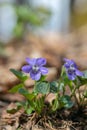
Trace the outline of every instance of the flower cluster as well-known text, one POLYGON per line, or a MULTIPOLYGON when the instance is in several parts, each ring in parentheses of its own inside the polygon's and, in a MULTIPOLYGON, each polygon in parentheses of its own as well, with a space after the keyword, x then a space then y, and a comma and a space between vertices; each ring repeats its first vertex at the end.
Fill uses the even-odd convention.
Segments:
MULTIPOLYGON (((30 73, 30 76, 32 79, 37 81, 38 80, 41 78, 41 75, 46 75, 48 73, 48 69, 45 67, 42 66, 46 65, 46 59, 44 58, 35 58, 29 59, 31 58, 26 58, 26 62, 30 65, 25 65, 22 67, 22 71, 26 73, 30 73)), ((83 76, 83 72, 79 71, 77 66, 75 62, 72 60, 71 60, 64 58, 64 63, 65 61, 64 66, 66 70, 67 75, 70 80, 75 80, 77 76, 83 76)))
MULTIPOLYGON (((10 91, 10 92, 15 93, 17 92, 24 96, 26 100, 24 104, 24 102, 20 104, 19 105, 19 106, 24 108, 25 112, 28 114, 35 112, 39 114, 43 113, 43 109, 44 111, 48 110, 50 112, 48 113, 56 111, 62 108, 71 109, 74 104, 72 98, 72 97, 75 98, 75 104, 79 106, 83 106, 87 105, 87 103, 85 99, 87 98, 87 91, 86 89, 83 93, 83 95, 79 93, 79 99, 77 98, 76 93, 77 91, 80 92, 79 89, 81 85, 86 85, 87 83, 87 71, 84 72, 84 73, 79 70, 75 62, 72 60, 64 58, 64 65, 62 68, 61 74, 58 80, 49 82, 46 80, 46 76, 48 72, 48 68, 44 67, 46 64, 46 59, 44 58, 26 58, 27 65, 24 65, 22 68, 22 72, 12 69, 11 70, 12 74, 13 73, 19 78, 20 82, 19 84, 13 87, 10 91), (33 88, 32 92, 29 92, 25 86, 25 81, 29 78, 29 74, 33 80, 35 80, 34 88, 33 88), (55 97, 55 99, 49 104, 49 108, 48 106, 46 106, 45 100, 47 95, 51 93, 54 93, 55 97), (66 87, 69 87, 70 93, 68 94, 66 94, 66 87), (42 94, 41 95, 41 96, 38 95, 42 94), (45 108, 48 107, 47 109, 45 108), (38 97, 40 98, 37 98, 38 97), (44 110, 45 109, 47 110, 44 110)), ((11 112, 10 110, 9 112, 11 112)))

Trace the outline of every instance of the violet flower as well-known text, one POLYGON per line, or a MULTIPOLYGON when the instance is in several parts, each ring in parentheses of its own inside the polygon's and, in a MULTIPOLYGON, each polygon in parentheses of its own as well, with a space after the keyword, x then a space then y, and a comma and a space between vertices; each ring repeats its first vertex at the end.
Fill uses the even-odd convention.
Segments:
POLYGON ((22 71, 26 73, 30 73, 30 76, 32 79, 37 81, 38 80, 41 78, 41 75, 46 75, 48 73, 48 69, 46 67, 42 67, 46 64, 46 59, 44 58, 35 58, 29 59, 31 58, 26 58, 26 62, 30 65, 25 65, 22 67, 22 71))
POLYGON ((70 80, 75 80, 77 76, 83 76, 83 72, 79 71, 77 66, 75 62, 72 60, 71 60, 64 58, 65 63, 64 66, 66 70, 67 75, 70 80))

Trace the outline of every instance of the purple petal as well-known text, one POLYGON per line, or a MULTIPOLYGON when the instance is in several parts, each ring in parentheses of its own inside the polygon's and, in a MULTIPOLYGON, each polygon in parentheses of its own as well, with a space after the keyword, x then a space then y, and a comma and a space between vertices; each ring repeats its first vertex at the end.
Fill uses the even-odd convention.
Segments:
POLYGON ((74 61, 66 58, 62 59, 65 60, 63 61, 70 65, 74 63, 74 61))
POLYGON ((66 63, 71 64, 69 65, 76 63, 74 61, 66 58, 63 59, 66 63))
POLYGON ((75 73, 77 74, 75 75, 82 76, 83 76, 83 72, 82 72, 78 70, 77 69, 75 73))
POLYGON ((78 68, 76 64, 73 60, 71 60, 71 64, 76 70, 78 68))
POLYGON ((36 58, 31 58, 33 59, 27 58, 26 57, 26 62, 32 66, 36 64, 36 58))
POLYGON ((46 64, 46 59, 44 58, 37 58, 37 63, 35 63, 39 66, 42 66, 46 64))
POLYGON ((71 66, 77 69, 77 67, 76 63, 72 60, 70 60, 66 58, 64 58, 64 61, 67 62, 63 65, 67 68, 69 68, 69 66, 71 66))
POLYGON ((48 73, 48 69, 45 67, 40 67, 40 72, 41 70, 42 75, 46 75, 48 73))
POLYGON ((69 74, 67 73, 69 79, 71 80, 75 80, 76 76, 75 74, 69 74))
POLYGON ((30 76, 33 80, 37 80, 36 81, 40 79, 41 75, 41 72, 33 73, 31 70, 30 75, 30 76))
POLYGON ((22 67, 22 71, 26 73, 29 73, 31 69, 31 66, 27 65, 26 65, 22 67))
POLYGON ((63 58, 64 63, 65 62, 69 62, 70 60, 66 58, 63 58))
POLYGON ((68 69, 70 68, 70 65, 67 63, 65 63, 64 66, 67 70, 68 69))

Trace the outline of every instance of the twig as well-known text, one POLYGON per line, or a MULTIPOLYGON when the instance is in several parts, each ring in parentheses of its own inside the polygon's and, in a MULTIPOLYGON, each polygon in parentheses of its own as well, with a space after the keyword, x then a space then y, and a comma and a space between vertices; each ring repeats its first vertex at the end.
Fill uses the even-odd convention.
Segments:
POLYGON ((58 130, 53 128, 47 123, 45 123, 45 124, 49 129, 54 130, 58 130))

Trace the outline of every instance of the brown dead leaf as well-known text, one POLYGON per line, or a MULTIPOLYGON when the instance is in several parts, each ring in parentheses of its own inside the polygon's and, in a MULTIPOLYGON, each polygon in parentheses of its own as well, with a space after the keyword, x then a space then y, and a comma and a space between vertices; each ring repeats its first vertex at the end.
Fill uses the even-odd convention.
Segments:
POLYGON ((6 125, 4 126, 0 129, 1 130, 16 130, 16 128, 14 126, 6 125))
POLYGON ((10 109, 10 110, 17 107, 16 104, 12 103, 7 107, 8 108, 6 109, 2 112, 1 121, 2 122, 5 124, 12 125, 16 128, 19 126, 19 119, 22 114, 23 114, 24 110, 22 109, 21 109, 15 113, 13 114, 8 113, 7 114, 7 109, 10 109))

